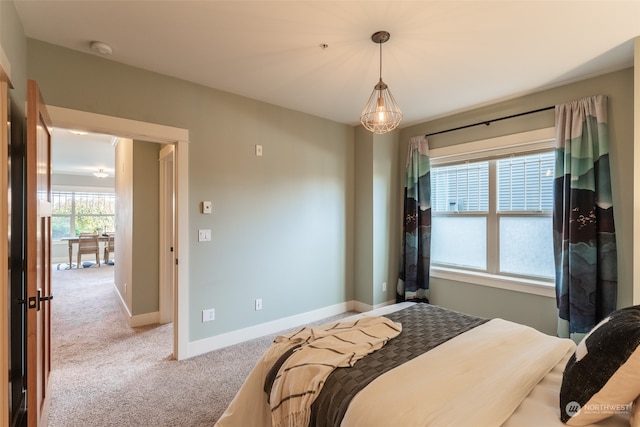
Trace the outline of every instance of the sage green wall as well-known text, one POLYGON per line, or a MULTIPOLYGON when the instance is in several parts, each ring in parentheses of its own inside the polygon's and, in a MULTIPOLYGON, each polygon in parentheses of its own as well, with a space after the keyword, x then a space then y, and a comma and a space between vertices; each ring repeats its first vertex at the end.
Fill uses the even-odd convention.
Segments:
MULTIPOLYGON (((402 129, 400 139, 404 157, 410 137, 554 105, 598 94, 609 95, 610 158, 611 164, 614 208, 618 248, 618 307, 632 305, 633 241, 633 140, 634 136, 633 107, 633 68, 547 90, 420 124, 402 129)), ((550 334, 556 334, 556 325, 554 318, 557 314, 554 298, 543 297, 432 278, 431 283, 431 297, 433 303, 468 313, 491 317, 500 317, 532 326, 550 334)), ((554 126, 554 112, 551 110, 495 123, 430 137, 430 148, 438 148, 466 142, 554 126)), ((402 162, 403 158, 397 158, 396 162, 402 162)))
MULTIPOLYGON (((132 254, 131 266, 132 278, 132 306, 131 311, 133 316, 159 311, 159 152, 162 145, 150 142, 133 140, 133 195, 132 254)), ((130 260, 123 259, 123 263, 130 260)))
POLYGON ((27 84, 26 80, 27 70, 27 40, 24 34, 23 27, 16 10, 13 1, 0 1, 0 45, 8 59, 11 67, 11 81, 14 88, 9 92, 13 102, 12 108, 18 108, 21 116, 25 116, 26 88, 27 84))
POLYGON ((401 203, 399 180, 400 163, 393 160, 397 151, 399 140, 399 132, 395 131, 387 134, 374 136, 373 147, 373 174, 372 178, 373 192, 373 272, 373 305, 379 305, 395 299, 395 289, 398 276, 400 242, 399 238, 400 222, 401 217, 397 208, 399 202, 401 203), (386 291, 383 291, 382 283, 386 283, 386 291))
POLYGON ((394 160, 397 156, 399 132, 395 131, 382 135, 373 134, 359 126, 356 130, 356 207, 356 235, 355 300, 364 304, 360 309, 365 309, 369 306, 376 306, 395 299, 395 290, 398 274, 400 240, 399 242, 400 220, 399 212, 396 207, 401 201, 399 183, 400 164, 394 160), (386 291, 383 291, 382 283, 386 283, 386 291))
POLYGON ((353 298, 354 128, 323 119, 120 64, 98 57, 30 39, 28 43, 28 77, 38 81, 46 102, 51 105, 189 129, 190 135, 189 161, 190 199, 189 227, 190 238, 189 305, 190 341, 349 301, 353 298), (212 242, 197 242, 197 229, 212 228, 212 242), (216 308, 216 321, 201 323, 201 309, 216 308), (213 202, 213 215, 199 214, 199 203, 205 199, 213 202), (260 144, 265 148, 263 157, 254 156, 254 144, 260 144), (254 298, 263 298, 263 311, 254 311, 254 298))
POLYGON ((357 207, 355 222, 355 257, 354 299, 370 306, 373 305, 373 287, 374 273, 373 264, 374 254, 373 250, 374 204, 374 198, 372 180, 374 166, 373 162, 374 156, 374 135, 367 131, 362 126, 355 129, 355 155, 357 159, 355 166, 355 203, 357 207))

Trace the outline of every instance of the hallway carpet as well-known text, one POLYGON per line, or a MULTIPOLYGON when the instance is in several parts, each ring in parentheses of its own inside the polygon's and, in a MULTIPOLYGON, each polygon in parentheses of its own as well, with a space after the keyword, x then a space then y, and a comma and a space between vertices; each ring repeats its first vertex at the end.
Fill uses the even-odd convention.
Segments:
MULTIPOLYGON (((212 426, 226 408, 253 366, 272 342, 274 335, 259 338, 182 361, 172 360, 172 324, 134 328, 129 327, 113 289, 113 266, 94 267, 90 268, 52 271, 52 285, 54 297, 52 308, 52 382, 49 427, 119 426, 212 426)), ((325 320, 329 321, 351 313, 325 320)))

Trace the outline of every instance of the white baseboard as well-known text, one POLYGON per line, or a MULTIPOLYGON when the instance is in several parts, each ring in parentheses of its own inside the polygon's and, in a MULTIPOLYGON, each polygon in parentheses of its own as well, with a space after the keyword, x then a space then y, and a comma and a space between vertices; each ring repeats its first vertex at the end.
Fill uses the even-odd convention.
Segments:
POLYGON ((127 319, 129 319, 131 316, 129 309, 126 304, 124 299, 114 282, 113 290, 117 298, 119 305, 127 319))
POLYGON ((267 322, 257 325, 199 340, 188 344, 188 357, 192 357, 249 340, 293 328, 352 310, 354 306, 353 301, 333 305, 321 309, 267 322))
POLYGON ((147 313, 140 315, 131 316, 129 319, 129 325, 132 327, 137 327, 156 324, 159 324, 159 312, 157 311, 155 312, 147 313))
POLYGON ((373 306, 356 301, 351 301, 334 305, 320 309, 288 317, 267 322, 257 325, 188 343, 188 353, 187 357, 192 357, 249 340, 272 334, 300 326, 349 311, 365 312, 377 308, 396 303, 393 299, 391 301, 373 306))
POLYGON ((385 302, 380 304, 373 305, 367 304, 357 301, 352 301, 353 306, 353 310, 362 313, 376 309, 381 308, 385 306, 391 305, 396 303, 396 301, 394 300, 389 300, 385 302))
POLYGON ((123 312, 125 316, 130 327, 138 327, 153 324, 159 323, 159 311, 155 312, 147 313, 140 315, 133 316, 130 311, 125 302, 118 288, 114 285, 113 290, 117 297, 119 305, 123 312))

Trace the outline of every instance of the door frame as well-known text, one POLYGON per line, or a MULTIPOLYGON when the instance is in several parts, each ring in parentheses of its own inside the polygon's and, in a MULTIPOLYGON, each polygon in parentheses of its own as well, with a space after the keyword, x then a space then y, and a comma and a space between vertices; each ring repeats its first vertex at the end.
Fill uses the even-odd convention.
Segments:
MULTIPOLYGON (((9 251, 8 243, 9 239, 9 207, 7 195, 8 191, 8 178, 6 165, 8 164, 9 123, 10 119, 9 112, 9 91, 12 87, 9 77, 5 71, 2 63, 0 63, 0 164, 5 166, 0 174, 0 281, 0 319, 9 319, 9 308, 10 301, 7 300, 7 291, 10 286, 8 261, 9 251)), ((10 342, 11 332, 9 328, 11 322, 3 321, 0 332, 0 402, 9 402, 9 374, 10 370, 9 361, 10 342)), ((9 426, 9 405, 4 403, 0 409, 0 426, 9 426)))
POLYGON ((188 358, 189 316, 188 304, 189 276, 189 179, 188 170, 189 148, 189 131, 186 129, 88 112, 48 105, 48 110, 54 127, 59 127, 98 133, 105 133, 121 137, 141 140, 163 144, 173 144, 175 149, 174 153, 175 181, 175 236, 174 249, 176 260, 175 288, 173 340, 174 344, 173 354, 175 359, 180 360, 188 358))
POLYGON ((159 157, 160 165, 160 188, 159 243, 160 249, 159 272, 159 324, 172 323, 175 310, 174 306, 175 282, 175 256, 174 243, 176 239, 175 228, 175 208, 174 204, 175 196, 175 165, 174 160, 176 148, 172 145, 165 145, 160 151, 159 157))

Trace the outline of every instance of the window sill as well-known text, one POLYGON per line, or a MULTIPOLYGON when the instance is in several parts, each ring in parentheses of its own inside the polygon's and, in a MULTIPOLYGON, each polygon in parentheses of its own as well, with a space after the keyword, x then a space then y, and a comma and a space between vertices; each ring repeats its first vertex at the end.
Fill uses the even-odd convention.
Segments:
POLYGON ((430 273, 432 277, 485 286, 502 289, 548 297, 555 298, 555 288, 552 283, 527 279, 521 279, 513 277, 501 276, 486 273, 474 272, 470 272, 452 268, 440 267, 431 266, 430 273))

